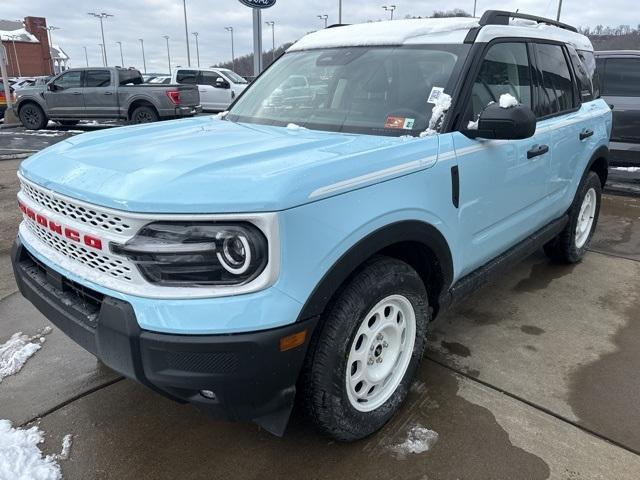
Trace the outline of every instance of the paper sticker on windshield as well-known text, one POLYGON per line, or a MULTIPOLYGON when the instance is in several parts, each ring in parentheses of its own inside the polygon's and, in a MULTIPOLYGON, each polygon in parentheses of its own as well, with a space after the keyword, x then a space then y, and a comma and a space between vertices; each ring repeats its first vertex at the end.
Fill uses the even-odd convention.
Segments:
POLYGON ((444 91, 444 87, 437 87, 433 86, 431 90, 430 94, 427 101, 429 103, 436 104, 438 99, 444 91))
POLYGON ((386 120, 384 128, 395 129, 405 129, 410 130, 414 128, 415 119, 411 118, 400 117, 394 116, 388 116, 386 120))

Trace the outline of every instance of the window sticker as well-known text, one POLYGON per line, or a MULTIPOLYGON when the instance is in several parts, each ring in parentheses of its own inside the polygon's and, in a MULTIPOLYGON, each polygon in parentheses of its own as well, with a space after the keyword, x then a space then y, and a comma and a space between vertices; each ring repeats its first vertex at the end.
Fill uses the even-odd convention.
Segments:
POLYGON ((431 90, 430 94, 427 101, 429 103, 436 104, 438 99, 444 91, 444 87, 438 87, 434 86, 431 90))
POLYGON ((395 129, 402 129, 409 130, 413 129, 415 123, 415 119, 411 118, 400 117, 394 116, 388 116, 385 123, 384 128, 395 129))

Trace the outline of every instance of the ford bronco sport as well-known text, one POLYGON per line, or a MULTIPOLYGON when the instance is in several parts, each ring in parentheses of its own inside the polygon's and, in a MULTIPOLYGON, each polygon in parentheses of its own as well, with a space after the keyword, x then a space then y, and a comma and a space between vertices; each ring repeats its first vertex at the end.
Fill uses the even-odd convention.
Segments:
POLYGON ((481 19, 417 19, 334 27, 305 36, 256 80, 223 115, 120 128, 72 137, 30 157, 20 166, 19 206, 24 216, 12 256, 20 291, 61 330, 113 369, 171 398, 235 420, 255 422, 277 435, 284 432, 296 396, 311 420, 324 432, 343 442, 363 438, 381 428, 401 406, 424 352, 427 323, 501 269, 542 247, 556 262, 579 262, 586 252, 598 218, 602 188, 607 178, 608 143, 612 122, 610 108, 595 93, 594 74, 580 58, 593 58, 591 42, 569 25, 518 13, 487 11, 481 19), (308 95, 287 94, 288 79, 303 75, 310 86, 308 95))

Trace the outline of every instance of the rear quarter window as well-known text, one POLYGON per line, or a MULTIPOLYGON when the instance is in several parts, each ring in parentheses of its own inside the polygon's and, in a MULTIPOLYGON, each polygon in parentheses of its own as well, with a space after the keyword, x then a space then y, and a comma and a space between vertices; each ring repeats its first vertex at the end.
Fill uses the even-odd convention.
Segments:
POLYGON ((539 104, 537 108, 538 117, 542 117, 559 114, 574 109, 574 90, 572 78, 563 49, 560 45, 539 43, 535 45, 538 66, 542 75, 542 84, 539 88, 539 104))
POLYGON ((583 62, 574 48, 569 46, 568 49, 570 55, 570 59, 576 76, 580 98, 582 102, 588 102, 594 100, 594 90, 592 80, 583 62))
POLYGON ((601 74, 602 68, 599 61, 597 62, 593 52, 584 50, 578 50, 577 53, 585 68, 591 80, 593 94, 593 98, 596 99, 600 97, 601 87, 601 74))

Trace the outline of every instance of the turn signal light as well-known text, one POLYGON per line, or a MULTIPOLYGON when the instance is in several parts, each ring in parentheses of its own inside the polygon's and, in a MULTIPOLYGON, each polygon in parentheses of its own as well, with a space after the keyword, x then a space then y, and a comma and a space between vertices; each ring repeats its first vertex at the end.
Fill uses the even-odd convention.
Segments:
POLYGON ((279 346, 281 353, 292 349, 304 344, 306 338, 307 330, 301 331, 281 338, 279 342, 279 346))
POLYGON ((173 104, 178 105, 181 103, 180 92, 177 90, 172 90, 166 92, 167 95, 173 104))

